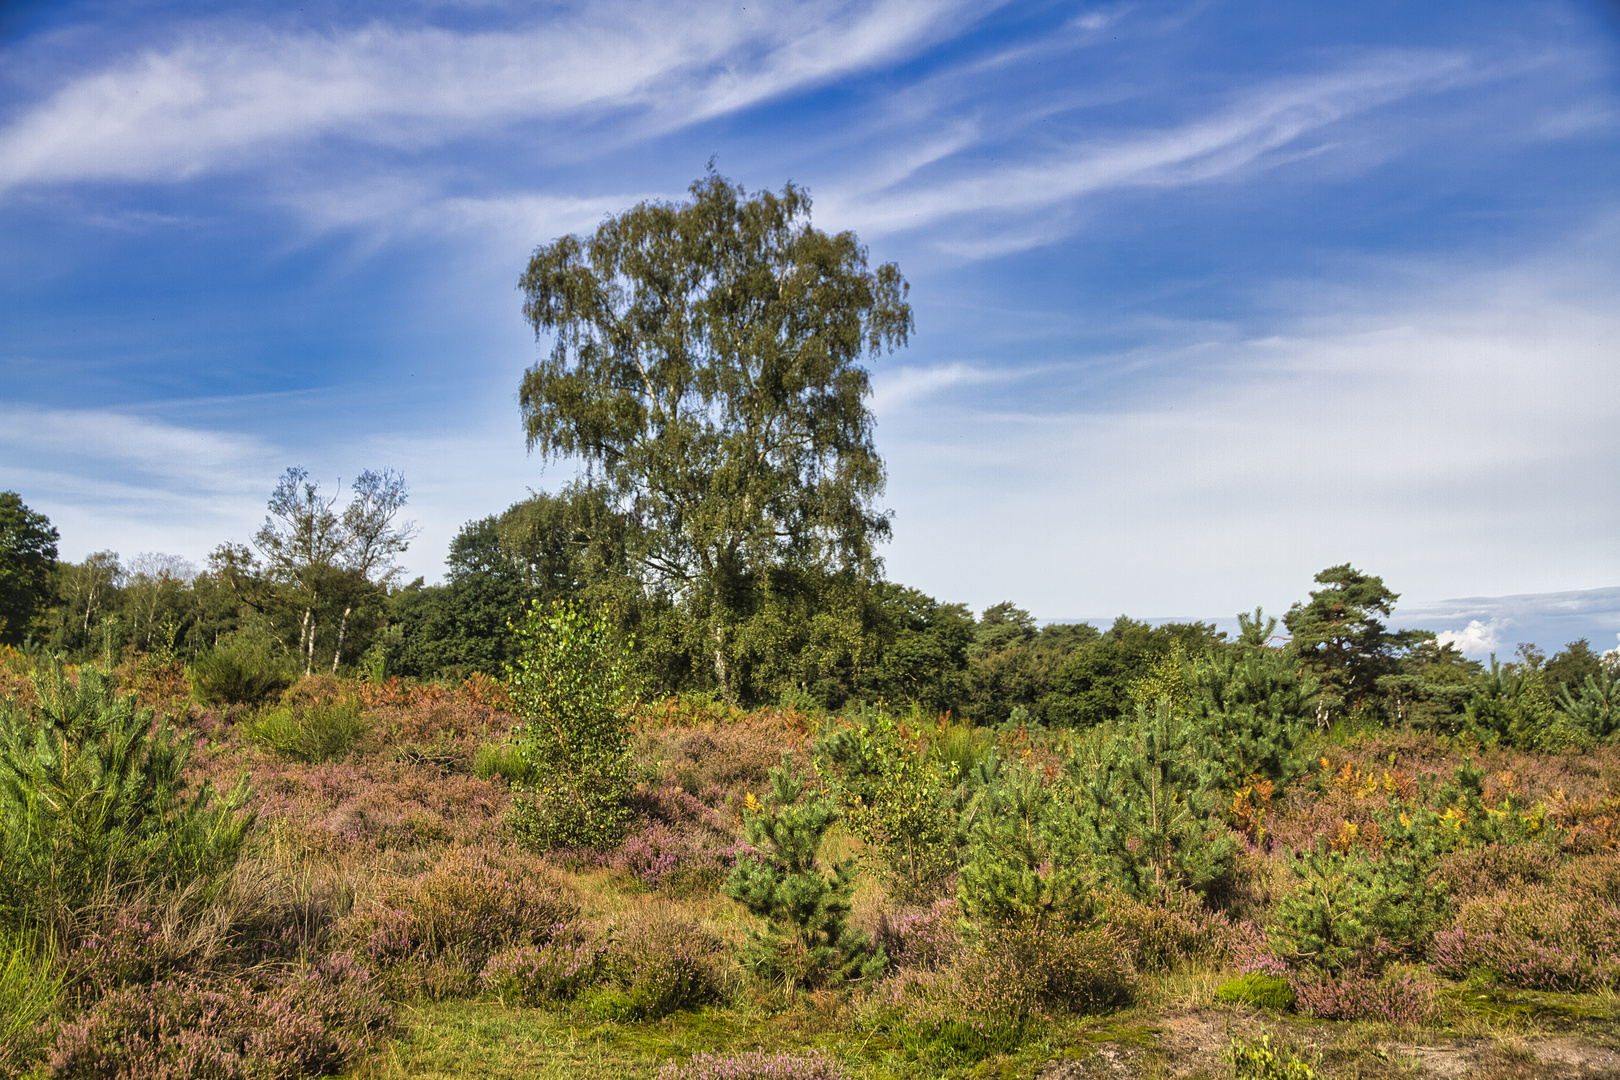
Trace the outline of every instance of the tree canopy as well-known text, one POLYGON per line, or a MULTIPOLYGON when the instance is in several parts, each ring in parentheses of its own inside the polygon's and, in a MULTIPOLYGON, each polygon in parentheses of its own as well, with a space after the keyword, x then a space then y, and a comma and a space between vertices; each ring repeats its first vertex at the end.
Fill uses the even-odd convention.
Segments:
POLYGON ((875 568, 874 544, 888 536, 888 516, 875 505, 886 477, 873 442, 864 356, 904 344, 913 325, 905 281, 893 263, 869 270, 866 250, 851 232, 830 235, 811 226, 809 193, 793 185, 751 195, 711 171, 682 203, 646 202, 604 222, 590 237, 564 236, 536 250, 521 280, 525 315, 538 335, 552 334, 553 348, 521 380, 520 401, 529 446, 548 460, 576 457, 587 464, 586 484, 599 489, 629 521, 628 550, 644 585, 675 596, 708 625, 719 686, 731 694, 729 631, 746 593, 767 585, 772 570, 836 570, 866 577, 875 568))
POLYGON ((47 517, 27 507, 16 492, 0 492, 0 643, 19 644, 25 639, 34 620, 51 599, 53 573, 56 567, 58 533, 47 517))

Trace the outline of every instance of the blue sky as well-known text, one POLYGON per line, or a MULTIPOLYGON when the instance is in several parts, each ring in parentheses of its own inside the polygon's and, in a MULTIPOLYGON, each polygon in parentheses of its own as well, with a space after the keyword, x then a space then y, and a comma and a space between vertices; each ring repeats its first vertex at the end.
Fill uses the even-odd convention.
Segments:
POLYGON ((897 260, 911 283, 918 329, 908 350, 873 362, 879 446, 889 466, 890 577, 976 609, 1009 598, 1043 617, 1215 616, 1302 599, 1316 570, 1345 560, 1384 576, 1431 629, 1464 632, 1473 651, 1586 635, 1607 648, 1620 630, 1620 183, 1620 5, 1593 2, 1117 3, 890 2, 509 4, 494 0, 268 5, 123 1, 7 5, 0 18, 0 483, 59 524, 64 553, 165 551, 200 561, 220 541, 250 537, 277 475, 299 463, 333 488, 370 466, 404 470, 422 533, 406 561, 432 581, 459 525, 570 477, 525 455, 514 392, 536 349, 514 285, 532 248, 647 198, 679 198, 707 163, 752 190, 793 181, 811 190, 820 228, 857 230, 876 261, 897 260))

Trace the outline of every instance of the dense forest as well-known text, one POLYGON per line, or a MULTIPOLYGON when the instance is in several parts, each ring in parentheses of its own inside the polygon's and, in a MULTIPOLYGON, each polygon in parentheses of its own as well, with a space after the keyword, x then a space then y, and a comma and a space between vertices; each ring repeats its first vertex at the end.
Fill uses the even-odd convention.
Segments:
POLYGON ((818 233, 798 189, 748 196, 711 173, 683 204, 649 204, 537 250, 522 279, 526 317, 554 349, 525 374, 518 397, 532 450, 588 464, 573 484, 464 525, 450 547, 445 583, 402 582, 399 558, 413 538, 405 477, 385 468, 328 494, 299 467, 280 477, 253 538, 226 538, 201 568, 168 556, 58 558, 58 531, 15 492, 0 493, 0 1076, 84 1078, 494 1075, 759 1080, 919 1077, 1580 1077, 1613 1075, 1620 1060, 1620 662, 1580 641, 1479 664, 1424 631, 1389 627, 1397 593, 1349 563, 1323 569, 1281 616, 1243 613, 1235 638, 1205 624, 1041 625, 1011 600, 973 612, 886 579, 877 553, 889 529, 861 359, 904 343, 912 321, 897 268, 870 269, 854 236, 818 233))

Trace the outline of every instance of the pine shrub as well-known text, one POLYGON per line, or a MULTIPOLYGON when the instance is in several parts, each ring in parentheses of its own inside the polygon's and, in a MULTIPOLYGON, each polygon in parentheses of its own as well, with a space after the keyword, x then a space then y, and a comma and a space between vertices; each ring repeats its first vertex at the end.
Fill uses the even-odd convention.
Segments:
POLYGON ((249 796, 245 779, 223 798, 207 782, 187 795, 185 776, 193 741, 136 704, 133 697, 116 695, 110 677, 93 668, 81 668, 76 686, 58 664, 36 676, 37 705, 26 709, 14 701, 0 703, 0 850, 5 852, 5 873, 0 875, 0 927, 61 919, 111 893, 139 884, 152 889, 221 880, 235 863, 254 818, 239 811, 249 796))
POLYGON ((784 982, 788 988, 828 986, 869 978, 882 970, 888 958, 863 932, 849 925, 850 902, 856 883, 854 859, 845 859, 826 870, 816 856, 828 831, 839 819, 838 809, 823 792, 807 793, 807 782, 787 760, 771 772, 772 791, 763 805, 750 798, 744 817, 746 841, 759 854, 740 858, 724 884, 725 895, 743 904, 752 915, 765 921, 765 929, 750 931, 744 962, 764 979, 784 982))

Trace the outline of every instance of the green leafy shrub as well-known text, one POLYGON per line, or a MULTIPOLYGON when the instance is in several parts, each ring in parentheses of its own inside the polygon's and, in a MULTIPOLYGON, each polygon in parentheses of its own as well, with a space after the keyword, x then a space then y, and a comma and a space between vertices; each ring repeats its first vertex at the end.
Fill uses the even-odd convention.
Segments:
POLYGON ((1233 1039, 1225 1055, 1233 1067, 1236 1080, 1320 1080, 1320 1075, 1296 1055, 1272 1049, 1269 1033, 1256 1044, 1237 1039, 1233 1039))
POLYGON ((813 751, 822 774, 833 778, 831 788, 841 803, 846 827, 866 843, 874 859, 893 881, 900 900, 926 897, 931 887, 957 869, 955 832, 948 802, 956 783, 956 763, 943 764, 923 749, 920 737, 881 712, 853 726, 836 730, 818 743, 813 751))
POLYGON ((806 781, 788 761, 770 773, 773 789, 764 804, 752 803, 745 811, 745 837, 759 855, 739 858, 724 886, 724 892, 766 923, 764 930, 751 930, 743 961, 764 979, 784 982, 788 988, 825 986, 871 977, 882 970, 887 958, 865 933, 849 925, 850 901, 856 884, 853 858, 833 865, 829 877, 816 857, 827 832, 840 817, 832 801, 822 793, 806 794, 806 781))
POLYGON ((1257 973, 1250 973, 1231 980, 1221 985, 1216 992, 1216 999, 1223 1002, 1284 1011, 1291 1009, 1295 1001, 1295 992, 1290 982, 1282 977, 1257 973))
POLYGON ((591 618, 570 602, 543 606, 537 600, 517 628, 518 654, 508 671, 508 691, 521 724, 512 730, 512 741, 527 765, 524 780, 515 786, 508 822, 522 842, 541 851, 559 847, 610 848, 622 838, 631 818, 626 802, 632 787, 629 748, 629 710, 634 701, 630 672, 630 643, 620 641, 602 616, 591 618))
POLYGON ((221 798, 207 782, 187 796, 185 774, 193 742, 147 710, 138 710, 133 696, 119 697, 105 673, 83 667, 75 686, 58 665, 36 675, 37 705, 29 710, 12 701, 0 703, 0 850, 6 854, 0 879, 0 928, 61 919, 110 893, 138 884, 153 888, 221 880, 235 863, 254 817, 239 812, 249 795, 246 780, 221 798))
POLYGON ((369 730, 360 700, 347 699, 293 703, 270 711, 248 723, 245 729, 247 737, 266 746, 283 756, 310 763, 326 762, 346 755, 369 730))
POLYGON ((193 694, 202 703, 214 705, 237 704, 256 704, 288 688, 294 680, 293 672, 284 662, 274 658, 267 648, 242 639, 221 644, 199 657, 186 669, 193 694))

